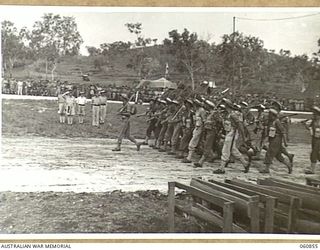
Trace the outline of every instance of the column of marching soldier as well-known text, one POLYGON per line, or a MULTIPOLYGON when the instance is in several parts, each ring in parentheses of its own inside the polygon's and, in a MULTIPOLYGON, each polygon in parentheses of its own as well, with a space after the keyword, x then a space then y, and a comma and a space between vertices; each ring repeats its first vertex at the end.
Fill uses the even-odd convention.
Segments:
MULTIPOLYGON (((266 150, 264 162, 264 168, 259 171, 262 173, 269 173, 272 162, 275 158, 286 166, 289 174, 292 173, 294 155, 288 152, 287 147, 289 120, 287 116, 281 114, 282 105, 276 101, 271 102, 268 107, 261 104, 250 107, 247 102, 234 103, 226 98, 222 97, 213 101, 201 96, 193 98, 179 98, 175 100, 168 98, 156 98, 151 101, 147 112, 137 116, 147 116, 148 127, 146 133, 146 139, 142 142, 138 142, 130 133, 130 117, 138 113, 135 106, 128 103, 132 100, 123 95, 123 104, 118 113, 122 118, 123 123, 116 147, 112 151, 120 151, 122 141, 125 137, 136 144, 138 152, 142 145, 149 145, 155 149, 173 155, 184 163, 192 163, 193 156, 196 152, 202 156, 198 161, 194 163, 194 167, 202 167, 205 161, 212 162, 220 158, 220 167, 212 172, 216 174, 224 174, 227 166, 235 160, 239 160, 243 166, 245 173, 249 172, 252 159, 260 160, 262 150, 266 150), (257 114, 255 117, 249 109, 257 108, 257 114), (154 144, 148 143, 152 135, 155 139, 154 144)), ((60 123, 65 123, 66 116, 68 124, 72 124, 77 103, 79 123, 83 123, 86 99, 81 91, 79 98, 74 97, 68 92, 58 95, 60 123)), ((312 137, 312 151, 310 155, 311 165, 306 168, 305 174, 314 174, 317 161, 320 160, 320 107, 313 106, 313 118, 304 123, 312 137)), ((105 122, 107 102, 105 91, 95 92, 92 101, 92 125, 97 126, 105 122)))
MULTIPOLYGON (((251 163, 253 159, 257 160, 261 159, 261 151, 266 150, 264 161, 264 168, 260 169, 259 173, 269 173, 274 157, 286 167, 290 175, 293 170, 293 162, 294 154, 288 153, 287 146, 289 123, 289 117, 281 113, 282 105, 276 101, 271 101, 267 107, 261 104, 250 107, 247 102, 233 103, 228 99, 223 97, 214 101, 201 97, 181 100, 162 99, 158 98, 150 102, 150 106, 146 114, 148 125, 145 140, 143 144, 147 145, 152 133, 156 142, 150 146, 157 150, 173 155, 184 163, 191 163, 195 152, 201 155, 200 161, 194 162, 194 167, 201 167, 206 160, 210 162, 220 159, 220 167, 212 172, 216 174, 224 174, 226 166, 235 160, 239 160, 243 166, 244 173, 249 172, 251 163), (257 111, 256 116, 249 110, 256 107, 257 111)), ((305 174, 314 174, 317 160, 320 160, 320 108, 315 106, 312 108, 313 116, 305 125, 312 135, 312 151, 310 155, 311 165, 305 169, 305 174)))

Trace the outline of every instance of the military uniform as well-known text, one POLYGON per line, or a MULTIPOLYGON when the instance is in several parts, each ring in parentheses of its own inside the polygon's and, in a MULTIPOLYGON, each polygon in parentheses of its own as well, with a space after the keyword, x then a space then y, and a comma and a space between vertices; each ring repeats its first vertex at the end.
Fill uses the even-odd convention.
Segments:
POLYGON ((76 103, 75 98, 73 95, 70 94, 66 96, 66 112, 68 124, 71 125, 73 124, 73 117, 75 114, 75 107, 76 103))
POLYGON ((291 162, 286 161, 282 155, 282 145, 283 137, 285 132, 283 127, 278 117, 278 113, 275 109, 270 109, 269 112, 269 117, 267 129, 267 133, 269 144, 268 150, 267 150, 264 163, 265 163, 265 169, 261 170, 260 173, 269 173, 269 168, 272 163, 273 158, 275 158, 280 162, 286 165, 288 169, 289 175, 292 171, 292 164, 289 163, 291 162))
POLYGON ((194 122, 193 117, 194 119, 194 113, 192 109, 192 101, 190 100, 186 100, 189 101, 189 104, 186 103, 186 110, 183 111, 181 115, 182 117, 182 133, 183 135, 180 141, 178 152, 176 152, 176 157, 178 158, 182 158, 184 157, 184 153, 187 151, 189 143, 192 137, 192 132, 194 128, 194 122))
POLYGON ((107 110, 107 97, 105 96, 105 92, 103 91, 100 93, 103 94, 99 96, 99 104, 100 102, 99 111, 99 122, 100 124, 104 124, 105 122, 107 110))
POLYGON ((66 99, 65 95, 69 93, 67 92, 63 94, 58 94, 58 111, 60 122, 61 123, 65 123, 66 104, 66 99))
POLYGON ((186 108, 183 104, 178 110, 174 116, 175 116, 173 120, 172 119, 172 124, 174 124, 174 127, 171 139, 171 150, 170 154, 173 155, 175 155, 178 148, 179 139, 182 134, 183 124, 182 120, 183 116, 183 112, 187 109, 186 108))
POLYGON ((202 104, 197 100, 195 100, 195 104, 199 107, 196 109, 194 121, 195 123, 195 128, 194 128, 192 133, 192 137, 189 143, 188 148, 188 156, 182 161, 185 163, 191 163, 192 157, 199 142, 203 131, 203 127, 206 117, 206 112, 202 106, 199 106, 200 105, 202 104))
POLYGON ((76 101, 78 105, 78 111, 79 123, 82 124, 83 124, 84 120, 85 113, 86 97, 83 96, 83 92, 81 92, 79 97, 76 100, 76 101))
POLYGON ((155 101, 151 101, 150 104, 150 106, 146 113, 148 120, 148 126, 146 131, 146 135, 144 144, 148 145, 148 142, 151 137, 152 133, 153 133, 156 138, 156 130, 157 118, 155 115, 155 114, 157 110, 157 105, 155 101))
POLYGON ((206 159, 211 158, 213 158, 213 150, 217 151, 218 146, 217 144, 218 138, 218 134, 221 128, 222 121, 220 116, 218 112, 215 110, 211 110, 204 123, 204 130, 205 138, 203 154, 199 161, 200 162, 194 163, 195 167, 202 167, 202 166, 206 159))
POLYGON ((91 99, 92 99, 92 126, 97 126, 97 127, 99 126, 99 122, 100 118, 99 119, 100 107, 100 99, 98 95, 93 95, 91 99))
POLYGON ((310 156, 311 165, 305 170, 305 174, 314 174, 317 161, 320 161, 320 108, 316 107, 313 107, 314 116, 310 124, 307 125, 309 130, 312 137, 312 143, 311 141, 312 150, 310 156))
POLYGON ((131 116, 136 114, 136 107, 133 105, 128 104, 130 103, 125 103, 120 112, 119 111, 119 115, 121 115, 122 123, 123 121, 122 127, 117 143, 117 147, 112 150, 113 151, 121 151, 121 148, 122 140, 125 138, 129 139, 132 142, 137 145, 137 151, 141 150, 140 149, 141 143, 138 143, 135 138, 131 135, 130 130, 130 118, 131 116))

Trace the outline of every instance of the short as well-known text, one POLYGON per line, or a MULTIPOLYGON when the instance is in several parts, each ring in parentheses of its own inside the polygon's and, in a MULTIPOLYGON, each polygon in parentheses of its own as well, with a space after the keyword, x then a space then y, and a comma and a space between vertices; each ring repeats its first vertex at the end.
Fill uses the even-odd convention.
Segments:
POLYGON ((79 105, 78 108, 78 115, 83 116, 85 115, 85 106, 83 105, 79 105))
POLYGON ((63 115, 64 115, 66 111, 65 108, 65 104, 63 103, 59 103, 59 105, 58 114, 63 115))

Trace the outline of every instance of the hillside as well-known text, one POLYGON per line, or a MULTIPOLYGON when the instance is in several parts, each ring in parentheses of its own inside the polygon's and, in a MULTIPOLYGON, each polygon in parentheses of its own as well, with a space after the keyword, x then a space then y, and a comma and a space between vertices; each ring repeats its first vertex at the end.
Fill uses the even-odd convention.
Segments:
MULTIPOLYGON (((132 85, 139 82, 138 70, 136 67, 140 51, 134 50, 119 51, 119 52, 108 55, 63 57, 59 59, 54 75, 55 80, 67 81, 74 84, 83 84, 87 85, 94 84, 98 84, 101 86, 106 86, 110 84, 123 85, 132 85), (82 74, 89 74, 90 82, 83 81, 82 74)), ((288 57, 284 58, 276 54, 269 54, 274 64, 275 65, 268 65, 265 71, 268 72, 266 79, 257 79, 252 76, 248 77, 243 84, 244 88, 240 91, 243 93, 261 93, 276 94, 283 97, 298 98, 302 98, 315 97, 320 91, 320 81, 307 79, 306 86, 309 86, 303 95, 300 91, 301 87, 294 77, 294 70, 290 67, 291 61, 294 62, 294 58, 288 57), (285 67, 279 68, 274 61, 287 65, 285 67)), ((189 84, 190 82, 188 72, 181 72, 181 65, 177 64, 174 57, 166 52, 162 46, 153 46, 143 49, 142 53, 147 61, 147 66, 142 67, 145 73, 147 79, 157 79, 164 76, 166 62, 169 66, 169 79, 176 82, 180 81, 189 84)), ((20 79, 46 79, 44 63, 40 64, 35 62, 25 66, 15 67, 13 70, 13 77, 20 79)), ((226 73, 221 70, 214 72, 199 73, 195 75, 196 84, 204 80, 215 81, 218 86, 226 87, 231 85, 226 80, 226 73)), ((51 80, 51 72, 49 67, 47 79, 51 80)))

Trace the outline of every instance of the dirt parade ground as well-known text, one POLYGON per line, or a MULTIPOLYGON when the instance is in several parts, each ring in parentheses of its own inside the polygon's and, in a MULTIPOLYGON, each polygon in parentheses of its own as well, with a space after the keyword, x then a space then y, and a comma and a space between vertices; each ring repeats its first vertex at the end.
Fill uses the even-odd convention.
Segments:
MULTIPOLYGON (((225 175, 215 175, 211 172, 218 168, 220 162, 207 163, 201 168, 194 168, 192 164, 185 164, 172 156, 157 151, 147 146, 142 146, 141 151, 137 153, 135 145, 125 141, 120 152, 111 152, 115 146, 117 133, 119 133, 118 118, 111 114, 116 108, 116 104, 110 106, 108 123, 101 128, 92 129, 89 123, 90 111, 86 122, 87 132, 77 124, 71 126, 58 124, 55 103, 51 101, 36 102, 31 100, 4 100, 2 102, 2 141, 0 185, 0 233, 73 233, 88 232, 92 233, 127 232, 167 232, 167 190, 169 181, 178 181, 187 185, 194 176, 204 179, 213 179, 222 181, 226 178, 237 178, 252 182, 265 176, 258 171, 263 161, 254 161, 249 173, 242 173, 243 167, 238 163, 228 165, 225 175), (22 126, 23 123, 27 125, 27 129, 22 126)), ((305 184, 304 168, 309 164, 310 145, 302 127, 294 126, 288 149, 295 154, 293 173, 289 176, 285 167, 277 162, 272 166, 270 176, 305 184)), ((176 232, 208 232, 208 228, 193 219, 178 215, 176 232)), ((140 141, 144 138, 145 123, 143 118, 133 122, 133 133, 140 141)))

